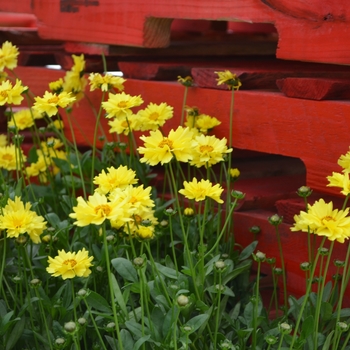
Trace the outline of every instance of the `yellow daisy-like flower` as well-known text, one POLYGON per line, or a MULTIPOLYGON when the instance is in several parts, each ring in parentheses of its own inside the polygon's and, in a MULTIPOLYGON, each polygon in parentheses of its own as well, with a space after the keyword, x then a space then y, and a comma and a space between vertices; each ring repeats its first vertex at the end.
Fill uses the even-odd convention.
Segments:
POLYGON ((94 179, 93 183, 99 187, 94 191, 105 195, 111 192, 117 188, 124 189, 130 185, 136 184, 138 180, 136 178, 136 172, 132 170, 127 168, 127 166, 119 166, 117 169, 112 166, 112 167, 107 168, 107 172, 104 170, 97 176, 94 179))
POLYGON ((343 169, 343 171, 347 171, 350 172, 350 151, 348 151, 345 155, 341 155, 339 159, 338 158, 338 163, 343 169))
POLYGON ((220 125, 222 123, 216 118, 205 114, 201 114, 197 116, 192 115, 188 115, 186 119, 185 125, 191 128, 195 128, 199 130, 201 133, 206 134, 216 126, 220 125))
POLYGON ((97 89, 101 89, 101 91, 108 91, 113 88, 118 90, 119 91, 123 91, 124 89, 124 84, 126 80, 124 78, 116 76, 109 74, 102 75, 98 73, 90 73, 89 77, 90 83, 90 91, 93 91, 97 89))
POLYGON ((53 93, 58 94, 62 92, 63 91, 63 87, 64 83, 62 78, 60 78, 57 80, 49 83, 49 88, 53 93))
POLYGON ((231 177, 236 180, 240 176, 240 172, 239 169, 235 168, 231 168, 229 171, 231 177))
POLYGON ((127 203, 120 201, 109 201, 105 195, 102 195, 97 192, 90 196, 86 202, 82 197, 77 197, 77 206, 73 208, 74 213, 72 213, 68 216, 76 220, 74 224, 81 227, 90 225, 91 224, 100 225, 106 220, 117 220, 125 222, 129 221, 132 214, 132 210, 128 207, 127 203))
POLYGON ((17 60, 19 53, 18 48, 10 42, 9 41, 5 41, 2 45, 0 49, 0 71, 4 70, 4 68, 12 69, 16 67, 17 65, 17 60))
POLYGON ((332 175, 327 177, 329 183, 326 187, 338 187, 342 189, 340 192, 344 195, 347 196, 350 192, 350 183, 349 174, 346 170, 346 172, 342 173, 333 172, 332 175))
POLYGON ((139 106, 144 102, 140 95, 138 96, 132 96, 123 92, 116 94, 109 93, 108 101, 102 103, 102 107, 106 110, 107 114, 106 118, 114 118, 112 117, 120 118, 124 118, 130 116, 132 112, 131 108, 139 106))
POLYGON ((177 80, 178 82, 184 86, 187 87, 193 86, 193 78, 190 76, 183 77, 179 76, 178 75, 177 80))
POLYGON ((134 114, 130 114, 130 115, 124 118, 114 118, 108 122, 109 127, 110 125, 109 133, 116 133, 119 135, 123 134, 127 136, 130 132, 139 130, 140 128, 141 122, 139 118, 134 114))
POLYGON ((19 130, 23 130, 29 128, 34 125, 34 117, 30 109, 23 109, 13 114, 11 119, 8 123, 8 127, 11 128, 11 127, 15 127, 19 130))
POLYGON ((19 148, 12 144, 11 145, 0 147, 0 167, 9 171, 19 169, 20 164, 20 159, 22 159, 22 163, 26 161, 26 157, 23 153, 23 151, 18 149, 19 148))
POLYGON ((69 93, 76 98, 74 102, 78 101, 83 98, 85 89, 87 82, 86 78, 76 71, 69 71, 65 73, 63 88, 64 92, 69 93))
POLYGON ((64 91, 59 94, 56 94, 46 91, 43 97, 35 97, 35 101, 33 109, 40 113, 46 113, 50 117, 56 115, 59 107, 64 108, 68 106, 77 99, 69 93, 64 91))
POLYGON ((163 136, 159 130, 154 131, 150 131, 150 136, 141 136, 140 138, 144 143, 144 147, 139 147, 137 151, 145 156, 139 160, 142 162, 153 166, 159 163, 163 164, 171 161, 175 157, 178 161, 187 162, 193 158, 193 151, 191 147, 193 135, 192 131, 188 128, 184 128, 180 126, 174 131, 172 128, 167 137, 163 136))
POLYGON ((135 233, 136 237, 140 240, 144 241, 145 240, 150 240, 154 238, 154 230, 155 230, 154 226, 144 226, 142 225, 138 227, 135 233))
POLYGON ((179 193, 183 195, 189 199, 193 199, 196 201, 203 201, 208 197, 214 200, 219 203, 223 203, 223 201, 220 197, 224 189, 218 184, 214 185, 208 180, 201 179, 203 180, 199 181, 195 177, 191 182, 184 181, 184 189, 179 190, 179 193))
POLYGON ((7 146, 8 142, 8 136, 4 134, 0 134, 0 147, 2 147, 7 146))
POLYGON ((48 128, 50 128, 54 130, 63 130, 64 128, 64 124, 62 120, 58 119, 55 120, 49 124, 48 123, 48 128))
POLYGON ((2 210, 2 215, 0 215, 0 229, 7 230, 7 236, 11 238, 16 238, 20 236, 18 235, 28 234, 33 243, 37 244, 41 242, 40 236, 46 228, 46 223, 43 217, 36 214, 36 212, 30 210, 32 205, 29 203, 24 204, 19 197, 15 197, 15 200, 8 199, 6 206, 2 210))
POLYGON ((237 77, 237 75, 232 73, 228 70, 226 70, 222 72, 215 72, 218 76, 219 77, 215 80, 219 81, 217 85, 226 84, 230 90, 232 89, 237 90, 242 86, 241 82, 237 77))
POLYGON ((120 200, 125 200, 130 203, 132 207, 138 208, 149 208, 155 206, 154 202, 151 198, 152 187, 150 186, 144 189, 143 185, 135 187, 131 185, 129 185, 123 189, 117 188, 110 193, 109 198, 111 201, 119 199, 120 200))
POLYGON ((54 258, 48 256, 48 261, 49 265, 46 269, 48 273, 55 277, 63 276, 62 277, 63 280, 67 279, 71 279, 75 277, 88 277, 91 273, 90 267, 93 266, 91 262, 93 259, 92 255, 89 258, 88 250, 87 252, 84 247, 83 249, 76 252, 65 252, 64 250, 58 251, 58 255, 54 258))
POLYGON ((0 87, 0 106, 2 106, 6 104, 9 104, 20 105, 22 100, 23 100, 23 96, 21 94, 29 88, 25 86, 23 86, 21 81, 17 79, 15 85, 11 85, 13 84, 8 80, 1 82, 0 87))
POLYGON ((349 239, 350 233, 350 217, 348 217, 349 209, 341 210, 333 209, 333 202, 325 203, 324 199, 321 199, 312 205, 308 204, 308 212, 301 211, 299 215, 295 215, 294 218, 295 223, 293 227, 291 227, 291 231, 299 231, 315 233, 320 236, 325 236, 332 241, 336 240, 341 243, 345 243, 345 239, 349 239))
POLYGON ((8 74, 6 72, 2 71, 0 71, 0 83, 8 79, 8 74))
POLYGON ((165 103, 161 103, 158 105, 151 102, 145 109, 138 112, 138 116, 140 120, 141 127, 140 130, 142 131, 151 130, 155 130, 164 125, 166 121, 173 117, 173 108, 165 103))
POLYGON ((85 60, 84 54, 82 54, 79 56, 73 54, 72 57, 74 63, 72 69, 71 67, 71 71, 76 72, 82 74, 85 70, 86 63, 85 60))
POLYGON ((45 183, 47 179, 46 172, 48 166, 48 162, 46 158, 41 154, 40 153, 37 160, 35 163, 31 163, 27 168, 26 166, 26 174, 28 178, 32 177, 39 176, 42 181, 45 183))
POLYGON ((192 142, 193 152, 193 158, 189 163, 197 167, 205 166, 206 168, 224 160, 223 155, 232 152, 232 149, 228 149, 226 145, 227 141, 226 138, 219 139, 214 136, 198 135, 200 136, 195 137, 193 144, 192 142))

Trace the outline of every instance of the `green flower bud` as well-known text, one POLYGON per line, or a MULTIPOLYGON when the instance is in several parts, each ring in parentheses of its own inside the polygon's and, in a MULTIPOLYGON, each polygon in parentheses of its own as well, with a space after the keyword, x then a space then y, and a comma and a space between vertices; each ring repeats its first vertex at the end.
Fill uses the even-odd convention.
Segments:
POLYGON ((288 323, 284 322, 279 324, 279 329, 282 334, 290 334, 292 330, 292 328, 288 323))
POLYGON ((274 226, 278 226, 282 223, 283 219, 283 217, 278 215, 279 214, 276 214, 272 215, 272 216, 268 218, 269 223, 274 226))
POLYGON ((69 332, 67 333, 72 333, 76 331, 77 327, 76 328, 76 323, 72 321, 65 323, 64 326, 65 331, 69 332))
POLYGON ((177 298, 177 303, 180 307, 184 307, 188 305, 189 303, 189 298, 185 295, 179 295, 177 298))
POLYGON ((311 191, 310 187, 306 186, 302 186, 297 190, 297 194, 301 197, 305 198, 309 197, 312 193, 312 189, 311 191))

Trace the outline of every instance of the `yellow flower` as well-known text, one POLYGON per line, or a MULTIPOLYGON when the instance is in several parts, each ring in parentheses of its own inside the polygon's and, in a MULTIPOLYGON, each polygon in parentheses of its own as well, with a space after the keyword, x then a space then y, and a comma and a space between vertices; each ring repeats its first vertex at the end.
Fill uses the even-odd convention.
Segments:
POLYGON ((23 86, 21 81, 17 79, 15 85, 13 86, 11 82, 8 80, 1 82, 0 87, 0 106, 2 106, 6 104, 9 104, 20 105, 22 100, 23 100, 23 96, 21 94, 29 88, 25 86, 23 86))
POLYGON ((71 71, 76 72, 80 74, 82 74, 85 70, 85 66, 86 64, 85 59, 83 54, 82 54, 79 56, 73 54, 72 57, 74 63, 72 69, 71 67, 71 71))
POLYGON ((193 158, 191 146, 193 135, 189 128, 184 128, 180 126, 174 131, 172 128, 167 138, 158 130, 154 131, 150 131, 150 136, 141 136, 140 138, 144 143, 144 147, 139 147, 138 149, 139 153, 144 155, 144 157, 140 159, 141 162, 149 164, 153 166, 158 164, 160 162, 162 165, 171 161, 175 157, 178 161, 187 162, 193 158))
POLYGON ((153 199, 152 201, 151 196, 152 187, 150 186, 144 189, 143 185, 135 187, 131 185, 129 185, 123 189, 117 188, 110 193, 109 198, 111 201, 119 199, 120 200, 126 200, 133 207, 138 209, 141 208, 147 208, 155 206, 153 199))
POLYGON ((177 79, 178 77, 177 81, 184 86, 187 87, 193 86, 193 78, 191 76, 187 76, 183 78, 184 77, 178 76, 177 79))
POLYGON ((62 120, 58 119, 55 120, 49 124, 48 123, 48 128, 50 128, 54 130, 63 130, 64 128, 64 124, 62 120))
POLYGON ((240 173, 239 169, 235 168, 231 168, 229 171, 230 175, 233 179, 237 179, 240 175, 240 173))
POLYGON ((24 204, 19 197, 15 197, 15 200, 8 199, 6 206, 2 210, 2 215, 0 215, 0 229, 7 230, 7 236, 11 238, 16 238, 26 233, 28 234, 33 243, 37 244, 41 242, 40 236, 46 228, 46 223, 43 217, 36 214, 36 212, 30 210, 32 204, 28 203, 24 204))
POLYGON ((26 166, 26 174, 28 178, 32 177, 39 176, 42 182, 47 182, 47 176, 46 172, 48 165, 48 163, 45 157, 41 154, 40 153, 37 160, 35 163, 31 163, 27 168, 26 166))
POLYGON ((339 159, 338 158, 338 163, 344 170, 345 171, 350 171, 350 151, 348 151, 345 155, 341 155, 339 159))
POLYGON ((142 225, 138 227, 136 231, 136 237, 141 240, 149 240, 154 238, 154 226, 144 226, 142 225))
POLYGON ((81 197, 77 197, 77 206, 73 208, 74 213, 72 213, 68 216, 76 220, 74 224, 81 227, 90 225, 91 224, 100 225, 106 220, 117 220, 125 222, 129 221, 132 214, 132 210, 130 208, 125 202, 115 201, 109 201, 106 196, 95 192, 93 195, 89 196, 88 201, 86 201, 81 197))
POLYGON ((130 132, 139 130, 140 126, 140 119, 134 114, 130 114, 130 115, 124 118, 114 118, 108 122, 108 124, 111 128, 109 129, 109 133, 116 133, 119 135, 121 134, 128 135, 129 133, 130 132))
POLYGON ((141 131, 150 130, 155 130, 164 125, 166 121, 173 117, 173 108, 165 103, 161 103, 158 105, 151 102, 145 109, 138 112, 138 116, 140 119, 141 128, 140 129, 141 131))
POLYGON ((184 215, 187 216, 193 216, 194 214, 194 210, 192 208, 188 207, 187 206, 184 210, 184 215))
POLYGON ((193 158, 190 162, 190 164, 199 167, 203 166, 210 167, 215 164, 224 160, 223 155, 232 152, 232 149, 228 149, 226 145, 227 141, 226 138, 221 139, 221 140, 213 136, 200 135, 196 137, 192 145, 193 151, 193 158))
POLYGON ((81 75, 78 71, 67 71, 64 78, 63 91, 70 94, 75 97, 75 98, 74 102, 80 100, 84 95, 85 88, 87 84, 87 81, 85 77, 81 75))
POLYGON ((34 125, 34 116, 32 116, 32 113, 30 109, 23 109, 13 114, 11 119, 8 123, 8 127, 11 128, 11 127, 15 127, 19 130, 23 130, 29 128, 34 125))
POLYGON ((0 134, 0 148, 6 146, 7 146, 8 142, 8 139, 7 135, 4 134, 0 134))
POLYGON ((295 223, 293 227, 291 227, 291 231, 299 231, 315 233, 320 236, 325 236, 332 241, 336 240, 341 243, 344 243, 345 239, 349 239, 350 233, 350 217, 347 216, 349 212, 349 208, 342 210, 333 209, 333 202, 325 203, 324 199, 321 199, 312 205, 308 204, 308 212, 301 211, 299 215, 295 215, 294 218, 295 223))
POLYGON ((20 159, 22 159, 22 163, 26 161, 26 156, 24 155, 22 150, 19 151, 18 147, 12 144, 13 145, 3 146, 5 147, 0 147, 0 168, 3 168, 9 171, 19 169, 20 164, 20 159))
POLYGON ((0 71, 0 83, 8 79, 8 74, 6 72, 2 71, 0 71))
POLYGON ((220 125, 222 123, 216 118, 205 114, 201 114, 199 115, 187 115, 185 125, 191 128, 195 128, 199 130, 202 133, 206 134, 216 126, 220 125))
POLYGON ((8 41, 7 41, 3 43, 1 48, 0 49, 0 71, 4 70, 4 68, 12 69, 16 67, 17 65, 17 58, 19 54, 18 48, 10 42, 8 41))
POLYGON ((58 94, 62 92, 63 91, 63 87, 64 83, 62 78, 60 78, 57 80, 49 83, 49 88, 53 93, 58 94))
POLYGON ((88 250, 87 252, 84 247, 83 249, 76 252, 65 252, 64 250, 58 251, 58 255, 54 258, 48 256, 48 261, 49 265, 46 269, 53 277, 57 277, 62 276, 63 280, 67 279, 71 279, 75 277, 88 277, 91 273, 90 267, 92 264, 93 257, 88 255, 88 250))
POLYGON ((137 182, 136 176, 136 172, 132 170, 127 168, 127 166, 119 166, 117 169, 112 166, 112 167, 107 168, 107 174, 105 170, 104 170, 97 176, 94 179, 93 183, 99 187, 95 191, 101 194, 107 194, 111 192, 116 188, 125 189, 129 185, 136 184, 137 182))
POLYGON ((106 117, 109 118, 115 117, 120 118, 124 118, 130 116, 132 113, 131 108, 139 106, 144 102, 140 95, 138 96, 132 96, 123 92, 116 94, 109 93, 109 98, 107 102, 102 102, 102 106, 106 111, 108 113, 106 117))
POLYGON ((61 92, 60 94, 56 94, 45 91, 44 97, 35 97, 35 101, 33 109, 41 113, 46 113, 50 117, 56 115, 59 107, 65 108, 77 99, 69 93, 65 92, 61 92))
POLYGON ((241 83, 236 74, 231 73, 229 70, 226 70, 222 72, 215 72, 218 76, 219 77, 215 80, 219 81, 217 85, 226 84, 230 90, 231 89, 238 90, 242 84, 241 83))
POLYGON ((90 73, 89 77, 90 83, 90 91, 93 91, 97 89, 101 89, 103 91, 108 91, 113 88, 123 92, 124 89, 124 84, 126 80, 124 78, 120 77, 114 76, 108 73, 103 76, 101 74, 97 73, 90 73))
POLYGON ((218 184, 214 185, 208 180, 202 179, 199 183, 195 177, 191 182, 184 181, 184 189, 179 190, 179 194, 180 193, 189 199, 193 199, 196 201, 203 201, 208 197, 214 200, 219 203, 223 203, 223 200, 219 199, 224 189, 218 184))
POLYGON ((345 173, 341 173, 333 172, 332 175, 327 177, 329 183, 326 187, 337 187, 342 188, 341 193, 346 196, 350 193, 350 184, 349 173, 346 171, 345 173))

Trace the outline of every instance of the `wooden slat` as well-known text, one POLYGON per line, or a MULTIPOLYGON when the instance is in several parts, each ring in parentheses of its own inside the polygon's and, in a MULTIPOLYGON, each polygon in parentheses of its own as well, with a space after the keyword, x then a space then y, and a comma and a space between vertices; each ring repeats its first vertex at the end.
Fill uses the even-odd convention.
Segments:
POLYGON ((276 81, 278 87, 285 95, 289 97, 309 99, 314 100, 337 100, 350 99, 350 78, 346 79, 331 79, 309 78, 287 78, 283 79, 280 79, 276 81))

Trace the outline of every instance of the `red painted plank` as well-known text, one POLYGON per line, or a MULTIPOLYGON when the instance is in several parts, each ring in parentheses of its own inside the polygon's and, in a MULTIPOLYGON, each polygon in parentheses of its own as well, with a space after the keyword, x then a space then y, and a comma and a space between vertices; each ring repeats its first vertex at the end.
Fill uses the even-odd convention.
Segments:
POLYGON ((285 95, 289 97, 309 99, 314 100, 335 100, 350 99, 350 79, 331 79, 309 78, 286 78, 284 79, 280 79, 276 81, 278 87, 285 95))

